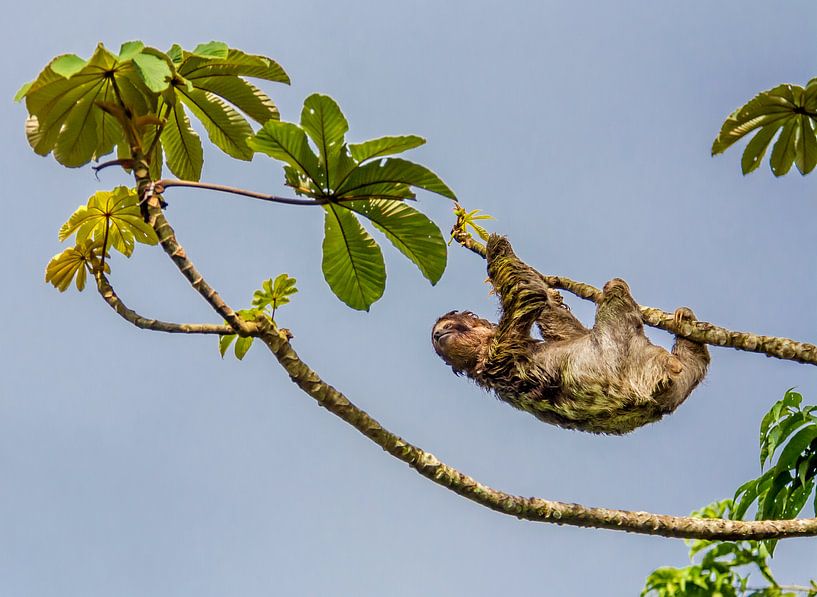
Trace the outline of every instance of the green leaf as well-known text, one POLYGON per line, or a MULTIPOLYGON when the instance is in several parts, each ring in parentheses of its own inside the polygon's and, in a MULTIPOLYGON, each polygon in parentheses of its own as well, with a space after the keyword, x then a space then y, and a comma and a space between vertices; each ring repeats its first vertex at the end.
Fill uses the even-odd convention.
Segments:
POLYGON ((278 110, 272 99, 252 84, 238 77, 219 76, 192 78, 193 85, 197 88, 214 94, 231 103, 258 123, 262 124, 271 119, 276 120, 280 118, 278 110))
POLYGON ((795 143, 795 162, 799 171, 803 175, 807 174, 813 170, 817 164, 817 137, 815 136, 814 123, 813 119, 809 116, 800 114, 798 134, 795 143))
POLYGON ((177 101, 167 108, 167 122, 162 132, 161 144, 167 156, 167 166, 180 179, 195 181, 200 179, 203 163, 203 151, 201 141, 197 133, 193 129, 181 103, 177 101))
POLYGON ((382 254, 377 244, 359 223, 353 214, 346 210, 333 205, 326 205, 325 234, 323 245, 323 260, 322 267, 325 279, 336 296, 353 309, 368 310, 371 305, 382 296, 385 286, 386 273, 382 254))
POLYGON ((315 93, 305 99, 301 115, 301 126, 318 148, 321 161, 325 172, 329 173, 326 182, 327 188, 332 188, 333 181, 331 175, 336 168, 337 156, 343 151, 345 133, 349 130, 348 123, 336 102, 328 96, 315 93))
POLYGON ((137 72, 148 88, 153 92, 158 93, 168 88, 173 76, 173 72, 169 64, 170 60, 166 56, 155 55, 159 52, 153 51, 144 51, 143 49, 142 53, 136 54, 132 59, 137 72))
POLYGON ((210 41, 212 42, 203 43, 196 46, 192 52, 194 55, 223 59, 228 56, 229 48, 226 43, 217 41, 210 41))
POLYGON ((397 154, 420 146, 426 143, 425 139, 421 137, 413 135, 407 135, 405 136, 387 136, 370 140, 357 144, 350 144, 349 149, 353 158, 359 163, 375 158, 397 154))
POLYGON ((188 79, 194 79, 199 77, 222 76, 228 75, 250 77, 289 84, 290 80, 283 68, 273 60, 264 56, 247 54, 237 49, 229 49, 225 58, 213 55, 201 56, 194 54, 185 55, 178 68, 179 74, 188 79))
POLYGON ((761 461, 761 466, 765 465, 766 460, 771 457, 774 452, 780 445, 786 441, 790 434, 803 425, 809 422, 805 415, 801 412, 795 412, 781 420, 769 431, 765 438, 761 443, 760 455, 761 461))
POLYGON ((439 229, 432 221, 419 211, 401 202, 380 199, 376 200, 348 201, 338 204, 367 218, 385 235, 389 241, 420 269, 421 273, 433 284, 439 281, 446 267, 447 255, 447 246, 439 229))
POLYGON ((746 147, 742 156, 741 165, 743 175, 747 174, 758 168, 772 139, 783 125, 783 121, 779 121, 770 124, 759 131, 749 142, 746 147))
POLYGON ((782 128, 780 135, 774 145, 772 151, 770 158, 770 166, 775 176, 781 176, 786 174, 790 169, 794 161, 796 153, 796 147, 795 143, 797 134, 797 125, 795 120, 788 120, 782 128))
POLYGON ((297 292, 296 283, 296 279, 290 277, 285 273, 277 276, 274 281, 270 278, 262 283, 262 288, 254 292, 252 301, 252 305, 258 309, 262 309, 269 305, 273 308, 273 312, 279 307, 289 303, 290 301, 289 297, 297 292))
POLYGON ((241 337, 236 340, 235 347, 235 356, 240 360, 242 360, 252 345, 254 338, 250 336, 251 337, 241 337))
POLYGON ((222 358, 223 358, 227 350, 233 341, 235 341, 238 336, 235 334, 227 334, 219 336, 219 351, 222 358))
POLYGON ((322 188, 321 182, 323 178, 317 157, 309 146, 306 134, 303 129, 292 123, 277 121, 267 121, 256 135, 247 141, 249 147, 255 151, 264 153, 277 160, 283 161, 310 179, 318 188, 322 188))
POLYGON ((197 89, 187 90, 181 87, 176 87, 176 91, 179 95, 182 101, 202 123, 210 139, 216 146, 229 155, 238 159, 248 161, 252 159, 253 151, 247 146, 247 139, 252 133, 252 129, 244 118, 226 102, 214 94, 197 89))
MULTIPOLYGON (((87 273, 99 264, 101 255, 101 246, 92 240, 87 239, 70 248, 66 249, 52 258, 47 265, 45 279, 46 283, 50 283, 61 292, 65 291, 75 278, 76 286, 80 292, 85 288, 87 273)), ((106 261, 105 272, 111 271, 106 261)))
POLYGON ((136 193, 123 185, 111 191, 100 191, 91 196, 87 204, 78 208, 61 228, 59 232, 59 239, 63 241, 74 233, 78 244, 91 240, 101 244, 106 237, 108 246, 114 248, 127 256, 131 256, 136 241, 146 244, 154 245, 158 242, 154 231, 142 218, 136 193))
POLYGON ((782 450, 775 467, 778 472, 795 469, 798 458, 804 453, 811 443, 817 439, 817 425, 810 425, 800 430, 793 436, 782 450))
POLYGON ((386 158, 375 162, 370 162, 355 169, 335 191, 338 197, 345 197, 366 198, 370 187, 387 183, 398 183, 424 189, 452 199, 456 199, 453 192, 435 173, 423 166, 398 158, 386 158))

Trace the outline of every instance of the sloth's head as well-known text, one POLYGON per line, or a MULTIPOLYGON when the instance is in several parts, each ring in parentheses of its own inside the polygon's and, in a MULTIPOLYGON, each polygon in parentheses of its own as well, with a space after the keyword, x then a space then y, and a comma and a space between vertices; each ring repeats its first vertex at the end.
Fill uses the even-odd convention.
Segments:
POLYGON ((484 356, 490 340, 495 332, 495 325, 469 311, 460 312, 452 311, 440 317, 435 324, 432 330, 432 344, 437 354, 458 374, 463 372, 472 373, 484 356))

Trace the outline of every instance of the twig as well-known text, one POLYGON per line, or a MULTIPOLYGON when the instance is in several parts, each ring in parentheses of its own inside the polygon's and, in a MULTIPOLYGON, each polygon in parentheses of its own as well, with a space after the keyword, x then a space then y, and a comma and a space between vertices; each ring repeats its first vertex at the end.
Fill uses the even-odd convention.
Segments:
POLYGON ((98 291, 101 296, 114 310, 118 314, 136 327, 147 330, 171 333, 229 335, 237 332, 227 325, 207 324, 175 323, 145 318, 125 305, 115 292, 109 281, 100 268, 95 273, 98 291))

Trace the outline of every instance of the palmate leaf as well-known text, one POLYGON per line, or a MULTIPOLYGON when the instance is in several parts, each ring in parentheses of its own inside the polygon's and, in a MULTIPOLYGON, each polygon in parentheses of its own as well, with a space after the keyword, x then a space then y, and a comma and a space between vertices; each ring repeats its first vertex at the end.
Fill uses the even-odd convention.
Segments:
POLYGON ((721 153, 737 141, 752 132, 757 131, 754 137, 747 145, 742 156, 741 164, 744 175, 753 171, 758 167, 774 137, 780 133, 773 147, 769 162, 775 176, 781 176, 787 173, 794 163, 803 176, 817 167, 817 134, 814 129, 817 118, 817 80, 813 80, 804 88, 796 85, 784 84, 759 94, 727 118, 712 146, 712 155, 721 153))
POLYGON ((360 224, 355 216, 347 210, 333 205, 326 205, 325 210, 325 234, 323 244, 323 256, 322 269, 327 283, 338 298, 352 308, 359 310, 368 310, 371 305, 382 296, 385 286, 386 275, 384 261, 379 246, 360 224))
POLYGON ((389 241, 420 269, 421 273, 433 284, 439 281, 446 267, 447 255, 447 246, 439 228, 426 216, 412 207, 400 202, 380 199, 344 202, 337 205, 360 214, 370 220, 378 230, 385 234, 389 241))
POLYGON ((297 292, 296 279, 289 276, 285 273, 277 276, 274 281, 271 278, 266 280, 262 283, 262 288, 254 292, 252 302, 253 307, 259 309, 263 309, 270 306, 274 312, 278 307, 288 304, 291 301, 289 297, 297 292))
POLYGON ((142 68, 137 68, 133 60, 149 50, 136 42, 123 46, 123 57, 114 55, 100 43, 90 59, 85 61, 74 55, 61 56, 50 63, 32 83, 20 90, 17 97, 25 100, 29 115, 26 130, 32 148, 42 156, 53 151, 56 159, 63 165, 77 167, 110 152, 121 139, 122 131, 114 116, 100 109, 100 104, 113 104, 117 101, 115 89, 134 115, 143 115, 153 111, 155 100, 146 79, 155 87, 169 84, 170 70, 166 63, 153 57, 144 57, 142 68))
MULTIPOLYGON (((98 266, 101 255, 101 244, 90 239, 86 239, 54 256, 47 265, 45 279, 46 283, 50 283, 61 292, 65 291, 74 279, 79 292, 83 290, 86 284, 87 272, 98 266)), ((111 270, 106 262, 105 267, 107 273, 111 270)))
POLYGON ((75 233, 78 245, 90 240, 101 244, 107 237, 107 245, 127 256, 131 256, 136 241, 146 244, 154 245, 158 242, 152 227, 144 222, 140 212, 136 193, 123 185, 111 191, 100 191, 91 196, 87 204, 78 208, 61 228, 59 232, 59 239, 62 241, 75 233))
POLYGON ((247 143, 252 149, 284 162, 285 181, 297 194, 314 198, 325 204, 325 235, 323 245, 323 273, 330 287, 340 299, 355 309, 366 309, 382 295, 385 279, 382 255, 377 244, 360 224, 354 213, 366 217, 434 284, 439 280, 445 268, 447 247, 438 228, 420 212, 402 203, 416 197, 413 188, 420 188, 454 199, 454 193, 436 174, 424 166, 398 158, 384 158, 422 145, 426 140, 414 135, 382 137, 356 144, 346 144, 345 138, 349 125, 338 104, 327 95, 313 94, 304 101, 300 125, 270 120, 247 143))
POLYGON ((203 125, 211 142, 224 152, 235 158, 247 161, 252 159, 253 152, 247 144, 246 140, 253 132, 248 122, 233 108, 225 101, 214 94, 196 88, 188 90, 179 85, 176 89, 177 95, 203 125))

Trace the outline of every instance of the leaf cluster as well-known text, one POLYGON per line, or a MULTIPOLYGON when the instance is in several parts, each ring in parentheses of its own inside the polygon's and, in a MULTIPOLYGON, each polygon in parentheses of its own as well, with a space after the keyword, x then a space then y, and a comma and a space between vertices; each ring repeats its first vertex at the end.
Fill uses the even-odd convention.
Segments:
MULTIPOLYGON (((770 555, 762 541, 719 541, 695 540, 688 543, 690 547, 689 556, 691 565, 683 568, 663 567, 653 571, 648 577, 641 596, 668 597, 682 596, 701 597, 717 596, 730 597, 745 595, 753 597, 788 597, 796 594, 783 590, 773 577, 767 562, 770 555), (757 570, 770 585, 761 588, 749 590, 748 585, 751 569, 757 570)), ((690 514, 702 518, 727 518, 732 516, 733 500, 724 500, 709 505, 690 514)))
POLYGON ((86 205, 80 206, 60 228, 58 240, 63 241, 75 235, 76 245, 54 256, 46 266, 46 280, 64 292, 75 278, 78 291, 84 289, 87 272, 104 266, 106 273, 110 269, 106 261, 109 247, 115 249, 127 257, 131 256, 137 242, 150 245, 156 245, 158 240, 153 229, 142 218, 135 190, 120 186, 110 191, 99 191, 90 197, 86 205))
POLYGON ((181 179, 199 180, 203 162, 202 142, 190 123, 190 114, 200 121, 214 145, 232 157, 249 161, 254 154, 245 141, 253 131, 244 115, 260 123, 279 118, 278 110, 267 95, 248 81, 246 77, 289 83, 289 77, 277 63, 266 57, 247 54, 220 42, 208 42, 188 52, 175 44, 166 53, 133 40, 122 45, 117 55, 100 44, 88 60, 73 54, 61 55, 50 62, 35 80, 23 86, 14 99, 25 101, 29 116, 25 128, 30 145, 40 155, 52 154, 59 163, 69 167, 78 167, 116 150, 120 157, 128 158, 139 152, 148 158, 153 178, 160 178, 164 152, 170 170, 181 179))
MULTIPOLYGON (((817 475, 817 406, 802 406, 802 395, 789 389, 782 399, 775 403, 762 420, 760 430, 760 459, 761 471, 768 465, 767 469, 757 478, 744 483, 736 491, 733 518, 742 519, 751 505, 757 504, 756 519, 791 519, 798 515, 814 492, 817 475), (776 453, 777 461, 772 462, 776 453)), ((771 553, 774 549, 775 541, 770 539, 767 544, 771 553)), ((817 495, 811 506, 817 516, 817 495)))
POLYGON ((794 163, 803 176, 817 167, 817 134, 814 129, 817 122, 817 79, 812 79, 805 88, 796 85, 784 84, 760 93, 729 116, 724 123, 712 146, 712 155, 720 154, 737 141, 752 132, 756 132, 744 149, 741 162, 743 174, 747 174, 758 168, 768 148, 777 135, 777 140, 773 146, 769 161, 771 169, 776 177, 788 173, 794 163))
MULTIPOLYGON (((253 293, 252 307, 248 309, 237 311, 238 315, 243 319, 252 321, 262 317, 268 318, 273 323, 277 308, 289 303, 292 295, 297 293, 296 279, 283 272, 274 279, 267 279, 262 283, 262 287, 253 293)), ((254 342, 254 337, 240 337, 236 334, 229 334, 219 337, 219 352, 223 358, 230 345, 235 341, 234 354, 241 361, 254 342)))
POLYGON ((366 310, 383 295, 386 277, 385 265, 380 247, 360 222, 360 217, 366 219, 415 265, 433 285, 439 280, 446 266, 446 244, 437 226, 423 214, 404 202, 415 198, 414 188, 420 188, 454 200, 455 194, 434 172, 419 164, 393 156, 424 144, 424 139, 415 135, 382 137, 359 143, 346 143, 348 122, 335 101, 326 95, 313 94, 304 101, 299 124, 270 119, 248 143, 250 147, 284 163, 285 182, 299 195, 311 198, 323 206, 325 214, 322 269, 325 279, 335 295, 352 308, 366 310))

